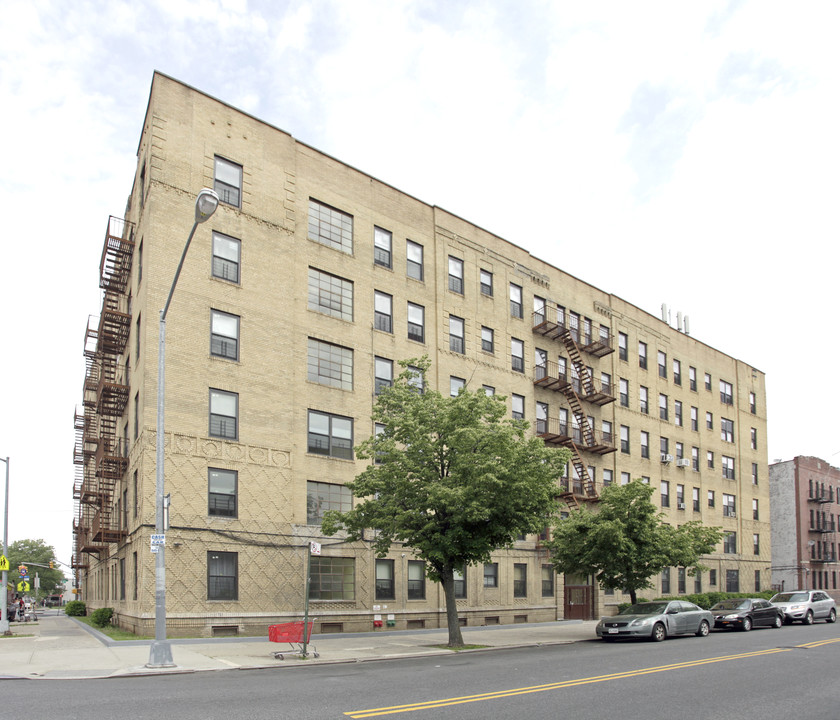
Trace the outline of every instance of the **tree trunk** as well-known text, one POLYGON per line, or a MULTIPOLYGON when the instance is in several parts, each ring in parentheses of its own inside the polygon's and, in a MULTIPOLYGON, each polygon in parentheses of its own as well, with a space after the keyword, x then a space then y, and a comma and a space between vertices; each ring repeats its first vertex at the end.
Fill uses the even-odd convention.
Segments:
POLYGON ((454 586, 454 580, 453 569, 450 567, 446 567, 441 574, 446 608, 447 622, 449 639, 447 645, 451 647, 464 645, 458 617, 454 586))
POLYGON ((635 588, 630 588, 629 590, 630 600, 631 604, 635 605, 637 601, 637 597, 635 588))

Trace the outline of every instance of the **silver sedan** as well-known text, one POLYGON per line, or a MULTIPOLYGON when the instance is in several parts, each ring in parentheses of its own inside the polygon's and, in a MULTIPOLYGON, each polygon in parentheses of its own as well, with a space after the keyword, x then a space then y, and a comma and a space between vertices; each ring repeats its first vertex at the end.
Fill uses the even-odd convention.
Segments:
POLYGON ((713 620, 712 614, 692 603, 681 601, 660 601, 654 602, 638 603, 627 608, 615 616, 601 618, 596 627, 596 635, 606 641, 624 638, 648 638, 659 643, 671 635, 692 634, 702 637, 708 636, 713 620))

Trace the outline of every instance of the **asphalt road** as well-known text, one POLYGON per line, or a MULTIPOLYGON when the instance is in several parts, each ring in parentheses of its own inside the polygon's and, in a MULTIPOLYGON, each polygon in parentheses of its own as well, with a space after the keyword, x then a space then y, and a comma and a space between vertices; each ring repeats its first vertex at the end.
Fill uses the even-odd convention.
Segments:
POLYGON ((417 659, 242 671, 236 670, 166 676, 95 680, 12 680, 1 683, 0 716, 11 718, 59 716, 64 720, 137 719, 176 720, 251 719, 395 718, 481 720, 519 718, 533 720, 568 718, 579 720, 619 717, 623 720, 754 720, 793 718, 836 720, 840 717, 840 690, 836 670, 840 654, 840 623, 740 631, 713 632, 708 638, 680 637, 657 644, 648 642, 603 643, 597 640, 567 645, 458 654, 417 659))

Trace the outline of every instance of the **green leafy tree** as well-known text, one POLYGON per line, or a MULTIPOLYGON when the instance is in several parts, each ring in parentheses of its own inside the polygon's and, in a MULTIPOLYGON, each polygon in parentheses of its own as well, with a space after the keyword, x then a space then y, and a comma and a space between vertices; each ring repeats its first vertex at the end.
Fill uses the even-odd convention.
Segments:
POLYGON ((443 584, 450 646, 463 645, 456 607, 454 573, 467 565, 487 562, 495 549, 511 546, 518 534, 539 532, 552 522, 557 510, 558 478, 562 476, 569 451, 547 448, 540 439, 526 436, 527 422, 505 418, 508 412, 504 398, 462 389, 455 398, 422 388, 430 362, 425 358, 400 362, 404 369, 394 385, 379 394, 372 415, 380 430, 356 448, 357 458, 375 460, 347 486, 361 502, 348 512, 329 511, 324 517, 321 529, 329 536, 344 528, 352 541, 372 537, 377 557, 386 555, 393 543, 405 543, 425 562, 428 579, 443 584))
POLYGON ((557 523, 551 540, 546 543, 557 572, 589 575, 593 574, 603 588, 628 591, 632 603, 636 603, 638 590, 654 587, 650 580, 667 567, 687 567, 689 576, 708 568, 699 563, 700 556, 713 552, 722 535, 720 528, 705 526, 695 520, 675 528, 663 522, 663 513, 657 511, 651 501, 653 489, 638 479, 626 485, 612 485, 604 489, 597 507, 576 510, 557 523))
POLYGON ((29 594, 35 596, 34 580, 36 572, 40 580, 40 596, 52 595, 59 586, 63 584, 65 577, 55 560, 55 550, 42 539, 26 539, 13 542, 8 546, 9 572, 9 583, 16 587, 21 578, 18 571, 19 565, 28 565, 31 590, 29 594), (52 569, 48 568, 51 562, 55 565, 52 569))

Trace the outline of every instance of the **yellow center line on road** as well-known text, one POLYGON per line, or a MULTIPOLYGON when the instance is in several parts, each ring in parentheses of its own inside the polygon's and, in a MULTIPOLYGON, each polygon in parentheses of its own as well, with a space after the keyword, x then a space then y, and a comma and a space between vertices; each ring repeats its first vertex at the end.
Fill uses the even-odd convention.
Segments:
MULTIPOLYGON (((605 675, 558 682, 542 685, 511 689, 467 696, 440 699, 411 704, 345 712, 344 715, 354 719, 374 717, 451 706, 460 704, 513 697, 519 695, 562 689, 588 684, 604 682, 611 680, 622 679, 734 660, 739 660, 788 652, 794 648, 775 648, 771 649, 684 662, 605 675)), ((795 647, 802 648, 812 648, 839 641, 839 638, 805 644, 795 647)))

